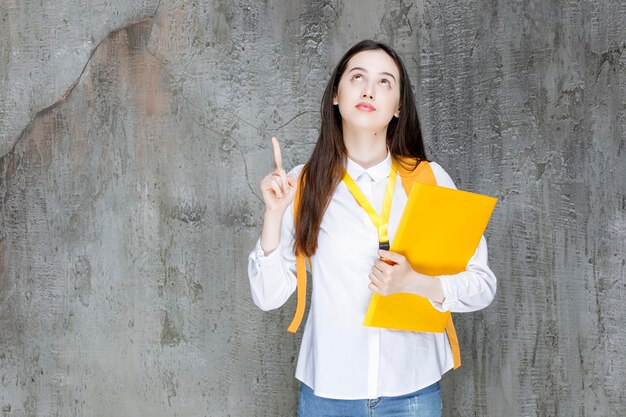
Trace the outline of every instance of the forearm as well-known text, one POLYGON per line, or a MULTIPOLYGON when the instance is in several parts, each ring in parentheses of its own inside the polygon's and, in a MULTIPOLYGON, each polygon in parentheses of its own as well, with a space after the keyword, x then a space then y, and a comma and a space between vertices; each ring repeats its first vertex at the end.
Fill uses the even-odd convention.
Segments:
POLYGON ((438 277, 432 277, 413 271, 411 275, 409 292, 429 299, 439 303, 443 303, 445 296, 442 284, 438 277))
POLYGON ((489 267, 487 259, 487 248, 485 239, 482 237, 476 252, 467 265, 466 270, 457 274, 449 275, 441 275, 437 277, 442 287, 445 298, 441 303, 431 299, 431 302, 435 308, 442 311, 461 312, 470 312, 482 309, 489 305, 494 298, 496 292, 497 280, 494 273, 489 267))
POLYGON ((265 211, 260 241, 260 244, 264 252, 264 256, 267 256, 277 248, 280 242, 280 231, 282 219, 284 213, 268 210, 265 211))

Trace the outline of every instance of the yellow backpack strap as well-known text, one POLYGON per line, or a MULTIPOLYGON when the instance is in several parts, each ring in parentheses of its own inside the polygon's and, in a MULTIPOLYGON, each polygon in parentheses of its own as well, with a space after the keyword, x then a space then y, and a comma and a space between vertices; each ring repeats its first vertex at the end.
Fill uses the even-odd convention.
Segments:
MULTIPOLYGON (((301 323, 303 317, 306 304, 306 291, 307 281, 305 256, 299 252, 296 256, 297 297, 297 301, 296 310, 292 321, 288 328, 288 332, 295 333, 298 329, 301 323)), ((300 194, 304 184, 304 177, 302 177, 297 187, 293 202, 294 216, 294 227, 297 223, 299 218, 300 194)), ((309 265, 311 261, 309 257, 309 265)))
MULTIPOLYGON (((431 166, 427 161, 421 161, 417 167, 412 172, 405 168, 404 164, 400 163, 398 165, 398 172, 401 177, 402 183, 408 197, 414 181, 432 185, 437 185, 435 176, 431 166)), ((452 319, 452 315, 450 315, 450 319, 446 325, 446 331, 450 344, 451 349, 453 356, 454 366, 455 370, 461 366, 460 350, 457 336, 452 319)), ((414 160, 406 158, 400 160, 413 167, 414 160)))
POLYGON ((453 355, 454 369, 458 369, 461 365, 460 349, 458 340, 452 318, 452 313, 446 326, 446 331, 450 344, 451 350, 453 355))
POLYGON ((409 171, 405 166, 405 164, 411 166, 414 164, 414 160, 407 158, 399 159, 405 163, 398 163, 398 173, 401 177, 402 183, 408 197, 414 181, 418 181, 416 182, 432 185, 437 185, 433 170, 429 163, 425 161, 420 162, 418 166, 413 171, 409 171))

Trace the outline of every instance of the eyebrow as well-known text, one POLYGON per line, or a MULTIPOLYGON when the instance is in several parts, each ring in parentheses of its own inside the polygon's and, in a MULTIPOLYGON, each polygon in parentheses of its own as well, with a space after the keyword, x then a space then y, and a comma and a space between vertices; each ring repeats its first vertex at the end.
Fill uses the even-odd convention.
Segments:
MULTIPOLYGON (((355 70, 359 70, 363 72, 368 73, 368 72, 365 68, 359 67, 355 67, 349 70, 349 72, 351 72, 355 70)), ((388 72, 381 72, 380 74, 386 75, 392 78, 393 78, 394 82, 396 82, 395 76, 392 74, 388 72)))

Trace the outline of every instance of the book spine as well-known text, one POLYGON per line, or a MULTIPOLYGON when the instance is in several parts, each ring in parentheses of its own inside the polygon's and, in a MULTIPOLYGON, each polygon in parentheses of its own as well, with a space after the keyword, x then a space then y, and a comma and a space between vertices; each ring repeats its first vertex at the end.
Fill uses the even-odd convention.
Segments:
POLYGON ((373 322, 374 315, 381 295, 374 293, 372 296, 371 300, 366 313, 363 324, 367 326, 373 326, 372 322, 373 322))
POLYGON ((410 213, 413 209, 413 205, 415 204, 415 199, 412 200, 410 197, 415 191, 416 193, 416 189, 420 184, 414 183, 411 189, 411 191, 407 197, 407 203, 403 211, 402 217, 395 234, 390 250, 393 251, 399 242, 401 242, 409 219, 408 218, 409 216, 404 214, 410 213))

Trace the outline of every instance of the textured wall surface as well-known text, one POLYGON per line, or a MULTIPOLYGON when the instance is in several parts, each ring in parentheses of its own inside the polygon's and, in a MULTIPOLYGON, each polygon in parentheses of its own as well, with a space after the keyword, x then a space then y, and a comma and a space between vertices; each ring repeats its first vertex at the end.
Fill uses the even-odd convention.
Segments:
POLYGON ((287 168, 306 160, 317 137, 319 102, 330 71, 343 52, 359 39, 372 38, 390 43, 403 57, 411 75, 430 157, 445 167, 460 188, 497 196, 500 200, 487 232, 491 265, 499 279, 497 299, 484 311, 455 316, 464 360, 462 368, 443 377, 444 416, 626 416, 626 309, 622 303, 626 296, 626 5, 621 1, 404 1, 198 2, 165 0, 145 2, 5 1, 0 4, 0 409, 5 416, 293 416, 296 403, 295 359, 301 336, 285 333, 296 303, 293 298, 281 309, 263 314, 251 301, 246 271, 248 254, 260 232, 263 206, 257 184, 271 168, 270 136, 279 136, 287 168))

